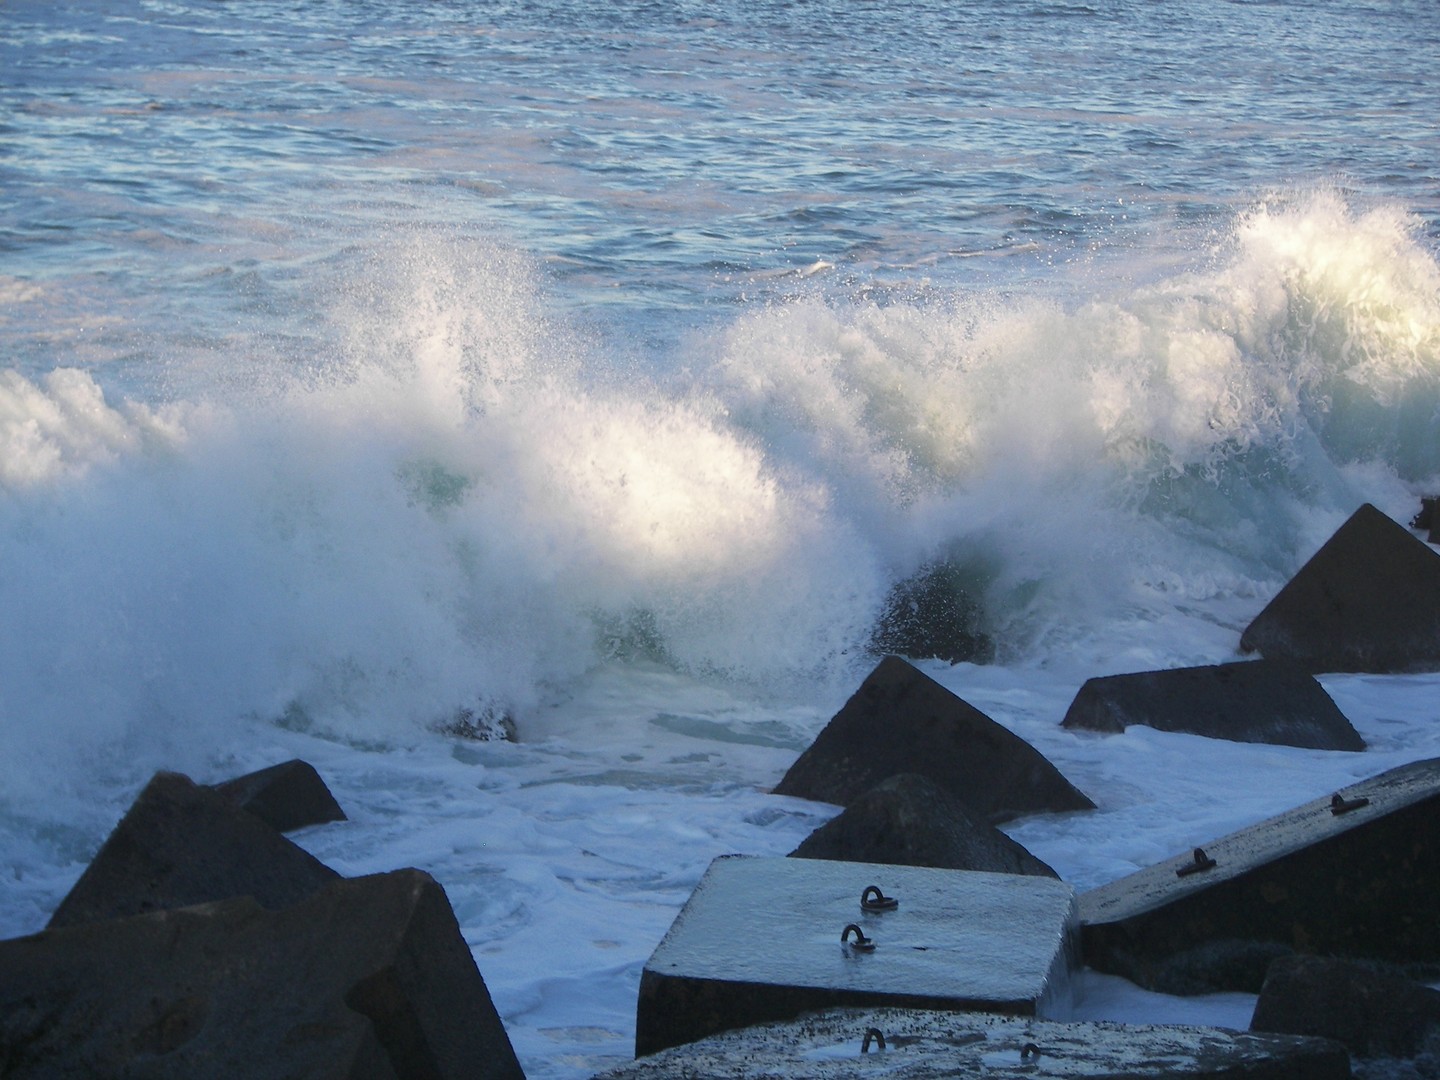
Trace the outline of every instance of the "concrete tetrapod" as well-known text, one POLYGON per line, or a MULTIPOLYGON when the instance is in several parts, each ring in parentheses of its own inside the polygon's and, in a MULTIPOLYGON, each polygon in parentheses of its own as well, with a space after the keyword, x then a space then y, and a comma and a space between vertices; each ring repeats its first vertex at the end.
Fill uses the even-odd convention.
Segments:
POLYGON ((649 1056, 602 1074, 597 1080, 773 1080, 872 1080, 882 1074, 886 1080, 983 1080, 1021 1075, 1030 1080, 1343 1080, 1352 1075, 1345 1047, 1325 1039, 1244 1033, 1211 1028, 1175 1026, 1130 1026, 1108 1023, 1064 1023, 983 1013, 955 1013, 883 1008, 832 1010, 720 1034, 649 1056))
POLYGON ((637 1009, 636 1052, 643 1055, 725 1030, 833 1006, 893 1005, 944 1010, 972 1010, 1040 1016, 1064 1012, 1070 1005, 1070 974, 1077 961, 1072 887, 1046 877, 800 859, 727 856, 714 861, 643 970, 637 1009))

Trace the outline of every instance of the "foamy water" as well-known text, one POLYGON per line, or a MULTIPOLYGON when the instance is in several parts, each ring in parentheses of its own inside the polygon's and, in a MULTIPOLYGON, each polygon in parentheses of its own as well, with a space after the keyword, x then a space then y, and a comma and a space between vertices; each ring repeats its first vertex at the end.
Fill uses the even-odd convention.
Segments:
MULTIPOLYGON (((1088 676, 1232 659, 1244 625, 1356 506, 1368 500, 1403 524, 1440 485, 1440 289, 1430 8, 1209 9, 914 5, 903 20, 871 12, 568 7, 441 12, 406 4, 227 8, 145 2, 129 13, 16 5, 0 11, 6 198, 0 207, 0 875, 0 934, 37 931, 153 769, 214 780, 297 755, 319 766, 353 821, 308 831, 299 840, 346 875, 417 864, 443 881, 530 1076, 580 1077, 628 1055, 639 970, 712 856, 786 853, 835 810, 767 793, 873 665, 872 638, 894 586, 938 561, 966 588, 998 663, 924 669, 1048 755, 1100 810, 1014 822, 1012 835, 1085 889, 1386 768, 1439 753, 1432 676, 1324 680, 1372 748, 1358 755, 1227 744, 1136 729, 1105 739, 1058 728, 1071 697, 1088 676), (513 715, 520 743, 465 744, 434 730, 462 710, 513 715)), ((1179 1001, 1092 978, 1083 1016, 1245 1024, 1249 998, 1179 1001)))

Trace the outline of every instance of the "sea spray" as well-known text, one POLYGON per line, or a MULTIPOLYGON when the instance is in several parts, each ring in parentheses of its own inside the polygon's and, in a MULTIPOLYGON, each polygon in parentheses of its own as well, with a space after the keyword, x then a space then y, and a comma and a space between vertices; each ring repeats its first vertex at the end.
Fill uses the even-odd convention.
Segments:
POLYGON ((952 581, 1002 662, 1136 646, 1178 603, 1217 623, 1206 649, 1224 648, 1244 610, 1272 591, 1366 497, 1399 517, 1436 470, 1437 266, 1404 217, 1384 209, 1354 212, 1328 194, 1248 213, 1201 267, 1134 286, 1072 268, 1071 301, 942 286, 882 303, 854 298, 832 284, 742 313, 665 364, 648 364, 556 311, 534 262, 491 240, 425 230, 374 248, 330 299, 332 350, 241 395, 165 404, 106 398, 90 374, 60 370, 37 380, 6 373, 2 583, 13 609, 0 659, 6 768, 19 791, 37 761, 132 752, 138 760, 202 759, 229 719, 245 715, 352 741, 409 739, 465 710, 498 709, 523 718, 596 664, 645 662, 761 688, 843 685, 872 662, 886 602, 909 580, 952 581))

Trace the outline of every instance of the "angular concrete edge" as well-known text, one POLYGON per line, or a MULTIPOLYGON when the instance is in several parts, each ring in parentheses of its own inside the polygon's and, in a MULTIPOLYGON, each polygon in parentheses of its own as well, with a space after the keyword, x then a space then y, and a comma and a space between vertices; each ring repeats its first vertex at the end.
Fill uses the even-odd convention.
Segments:
POLYGON ((242 809, 258 817, 280 832, 285 833, 309 826, 347 820, 346 815, 315 768, 303 760, 294 759, 212 785, 214 790, 242 809))
POLYGON ((9 1079, 134 1075, 185 1078, 204 1076, 409 1077, 523 1080, 521 1069, 442 887, 422 871, 407 870, 336 882, 283 911, 267 911, 247 897, 47 931, 0 943, 0 1071, 9 1079))
POLYGON ((1228 990, 1259 993, 1269 961, 1289 952, 1314 953, 1406 963, 1440 961, 1440 921, 1434 917, 1435 896, 1440 887, 1440 758, 1397 767, 1267 820, 1080 895, 1081 936, 1086 962, 1095 969, 1121 975, 1148 988, 1181 994, 1228 990))
POLYGON ((828 1010, 721 1034, 669 1049, 606 1072, 596 1080, 758 1080, 784 1076, 788 1080, 872 1080, 881 1073, 888 1080, 983 1080, 1020 1075, 1033 1080, 1191 1078, 1195 1080, 1345 1080, 1351 1076, 1350 1059, 1343 1045, 1323 1039, 1238 1032, 1202 1027, 1057 1022, 980 1013, 955 1013, 882 1008, 828 1010))
POLYGON ((839 1005, 868 1006, 901 1005, 938 1010, 979 1010, 1020 1015, 1060 1015, 1070 1009, 1070 975, 1079 965, 1075 892, 1070 885, 1045 877, 827 861, 730 856, 715 859, 645 966, 637 1002, 636 1053, 643 1055, 729 1029, 839 1005), (873 886, 899 906, 868 911, 861 902, 873 886), (871 940, 871 950, 844 944, 852 929, 871 940))
POLYGON ((211 789, 195 783, 181 773, 157 772, 136 798, 57 909, 48 925, 53 928, 211 902, 248 894, 265 908, 277 909, 299 901, 338 878, 338 874, 271 827, 211 789))

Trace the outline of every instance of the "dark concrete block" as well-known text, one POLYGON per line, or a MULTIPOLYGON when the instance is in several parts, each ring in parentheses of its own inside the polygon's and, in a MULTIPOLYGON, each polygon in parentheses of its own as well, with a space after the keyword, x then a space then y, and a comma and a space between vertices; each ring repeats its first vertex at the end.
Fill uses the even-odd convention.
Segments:
POLYGON ((1093 802, 1075 788, 1033 747, 898 657, 886 657, 774 788, 776 793, 844 806, 895 774, 920 773, 952 793, 986 821, 994 825, 1025 814, 1095 808, 1093 802))
POLYGON ((1075 963, 1073 889, 1058 881, 1040 877, 825 861, 730 856, 715 860, 645 967, 637 1007, 636 1054, 646 1054, 726 1030, 836 1006, 892 1005, 943 1010, 976 1010, 1025 1015, 1050 1015, 1070 1007, 1070 972, 1075 963), (891 910, 865 910, 861 902, 872 886, 899 904, 891 910), (874 946, 856 945, 855 928, 874 946))
POLYGON ((1240 649, 1274 659, 1289 659, 1312 671, 1402 672, 1440 670, 1440 554, 1371 505, 1365 504, 1336 532, 1271 601, 1241 635, 1240 649))
POLYGON ((888 1080, 982 1080, 1020 1075, 1035 1080, 1157 1080, 1181 1076, 1193 1080, 1346 1080, 1351 1074, 1349 1058, 1343 1046, 1323 1039, 1254 1034, 1186 1026, 1128 1026, 1110 1023, 1059 1023, 1001 1015, 890 1009, 838 1009, 716 1035, 646 1057, 603 1074, 597 1080, 730 1080, 871 1080, 882 1075, 888 1080))
POLYGON ((974 818, 961 801, 926 777, 914 773, 894 776, 857 798, 839 815, 815 831, 792 853, 791 857, 1059 877, 1054 870, 996 828, 974 818))
POLYGON ((1420 1051, 1432 1031, 1440 1030, 1440 992, 1407 978, 1354 961, 1308 956, 1293 956, 1277 960, 1269 969, 1251 1021, 1251 1031, 1321 1036, 1339 1041, 1360 1057, 1411 1057, 1420 1051))
POLYGON ((248 895, 265 907, 274 909, 296 903, 339 876, 258 818, 242 810, 221 795, 176 773, 160 772, 145 787, 48 922, 53 928, 248 895))
POLYGON ((1400 767, 1358 783, 1330 797, 1322 798, 1079 896, 1084 957, 1095 969, 1121 975, 1149 988, 1179 994, 1227 990, 1259 992, 1268 963, 1284 953, 1318 953, 1403 963, 1440 961, 1440 919, 1435 918, 1435 898, 1440 887, 1440 758, 1400 767))
POLYGON ((245 898, 60 929, 0 943, 0 1074, 15 1080, 107 1077, 192 1078, 485 1078, 523 1080, 522 1071, 441 887, 421 871, 406 870, 333 883, 284 911, 270 912, 245 898))
POLYGON ((1258 660, 1254 661, 1092 678, 1082 686, 1061 724, 1065 728, 1119 733, 1131 724, 1234 741, 1287 745, 1314 749, 1364 751, 1365 742, 1317 681, 1300 667, 1285 661, 1258 660))
POLYGON ((214 790, 242 809, 258 817, 279 832, 289 832, 311 825, 347 820, 346 816, 317 772, 309 763, 295 759, 214 785, 214 790))
POLYGON ((896 654, 914 659, 940 659, 952 664, 966 661, 983 664, 994 660, 994 642, 981 631, 982 613, 973 596, 978 590, 977 569, 949 559, 925 566, 912 577, 895 585, 887 598, 871 639, 872 652, 896 654))

